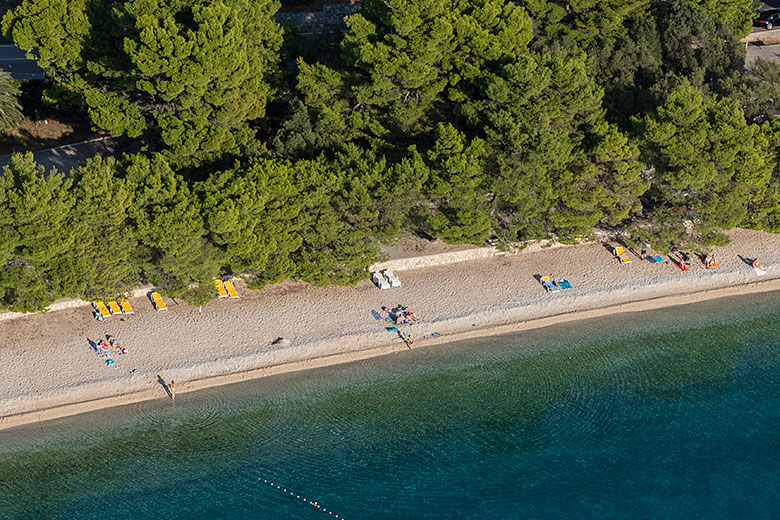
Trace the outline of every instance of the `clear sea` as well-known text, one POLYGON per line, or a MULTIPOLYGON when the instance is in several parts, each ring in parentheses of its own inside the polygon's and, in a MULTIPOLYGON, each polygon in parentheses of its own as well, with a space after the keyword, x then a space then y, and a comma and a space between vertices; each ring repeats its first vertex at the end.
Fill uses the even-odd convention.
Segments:
POLYGON ((780 294, 762 294, 565 324, 532 331, 403 352, 350 364, 268 378, 141 403, 0 432, 0 519, 341 519, 578 519, 582 518, 673 519, 780 519, 780 294))

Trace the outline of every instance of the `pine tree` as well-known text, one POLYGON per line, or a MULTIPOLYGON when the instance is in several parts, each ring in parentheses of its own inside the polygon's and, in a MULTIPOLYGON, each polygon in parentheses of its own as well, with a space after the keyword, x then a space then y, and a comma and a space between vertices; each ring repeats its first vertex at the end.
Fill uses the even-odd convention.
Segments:
POLYGON ((3 29, 19 46, 38 55, 39 64, 63 87, 82 96, 94 125, 114 135, 144 136, 149 144, 164 151, 170 162, 179 165, 188 165, 215 158, 223 153, 240 151, 248 144, 251 135, 247 122, 262 117, 270 94, 269 77, 277 66, 277 53, 281 43, 281 30, 272 17, 279 5, 275 0, 192 0, 162 3, 152 0, 131 0, 104 2, 57 0, 25 0, 3 18, 3 29))
POLYGON ((451 126, 441 124, 438 129, 436 142, 427 155, 430 165, 429 181, 425 184, 429 199, 435 206, 428 218, 431 234, 448 242, 481 244, 488 238, 492 225, 489 215, 490 211, 489 202, 486 196, 487 178, 485 167, 486 150, 484 142, 478 138, 468 143, 463 133, 451 126))
POLYGON ((187 295, 202 298, 204 294, 197 291, 197 286, 207 287, 218 274, 219 266, 217 251, 207 239, 201 206, 197 198, 181 176, 175 174, 161 154, 150 157, 137 155, 130 158, 125 168, 128 185, 133 194, 133 203, 128 212, 130 223, 141 245, 138 254, 146 280, 172 295, 187 295))
POLYGON ((776 163, 765 134, 760 127, 746 124, 743 112, 736 101, 726 98, 706 97, 687 81, 670 93, 662 106, 642 120, 639 128, 645 159, 657 169, 648 196, 652 202, 647 234, 669 243, 709 246, 726 242, 727 238, 721 231, 741 226, 763 229, 774 218, 778 186, 771 176, 776 163))
POLYGON ((202 200, 204 216, 210 239, 222 253, 221 264, 234 273, 249 276, 248 282, 255 287, 289 278, 295 271, 295 266, 291 258, 292 253, 298 250, 302 241, 298 231, 298 221, 300 210, 300 199, 292 182, 291 167, 287 161, 254 160, 249 166, 238 166, 231 170, 217 172, 198 187, 202 200))
POLYGON ((135 233, 128 220, 128 214, 133 203, 132 194, 124 178, 119 177, 118 166, 113 158, 104 159, 98 156, 91 159, 84 165, 71 172, 76 203, 73 212, 73 224, 74 234, 78 239, 74 244, 71 254, 78 262, 82 282, 79 288, 80 295, 88 300, 119 296, 127 293, 141 281, 138 254, 138 244, 135 233))
POLYGON ((4 308, 16 311, 41 311, 60 297, 76 296, 79 285, 79 272, 74 254, 74 245, 78 239, 72 226, 73 218, 74 198, 71 192, 71 181, 55 171, 45 172, 43 167, 36 165, 30 152, 23 154, 14 154, 0 176, 0 305, 4 308))
POLYGON ((12 128, 18 126, 24 119, 21 106, 18 100, 20 92, 13 79, 9 73, 0 70, 0 128, 12 128))

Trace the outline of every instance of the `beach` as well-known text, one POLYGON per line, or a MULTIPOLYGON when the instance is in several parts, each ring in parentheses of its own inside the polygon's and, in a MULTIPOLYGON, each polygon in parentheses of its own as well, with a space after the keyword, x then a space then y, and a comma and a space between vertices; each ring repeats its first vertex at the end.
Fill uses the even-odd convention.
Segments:
POLYGON ((696 258, 686 273, 672 263, 652 264, 629 252, 633 262, 622 266, 602 243, 538 250, 398 272, 403 286, 380 292, 369 280, 352 287, 316 288, 291 280, 254 292, 237 282, 240 298, 215 300, 201 309, 168 299, 169 310, 157 313, 146 298, 131 299, 136 314, 122 318, 116 316, 97 323, 88 306, 0 321, 0 364, 3 376, 0 382, 0 429, 147 399, 169 399, 161 382, 176 381, 177 394, 261 376, 340 363, 383 354, 403 355, 407 347, 370 314, 383 306, 408 305, 420 320, 404 328, 415 340, 414 349, 473 337, 521 330, 607 315, 691 303, 707 299, 780 289, 780 235, 744 230, 731 231, 732 244, 714 250, 721 267, 708 270, 696 258), (116 357, 116 365, 108 368, 87 343, 108 334, 118 337, 130 354, 116 357), (536 279, 538 275, 569 279, 573 289, 547 294, 536 279), (767 269, 766 275, 759 278, 746 261, 757 257, 767 269), (278 337, 288 341, 273 344, 278 337))

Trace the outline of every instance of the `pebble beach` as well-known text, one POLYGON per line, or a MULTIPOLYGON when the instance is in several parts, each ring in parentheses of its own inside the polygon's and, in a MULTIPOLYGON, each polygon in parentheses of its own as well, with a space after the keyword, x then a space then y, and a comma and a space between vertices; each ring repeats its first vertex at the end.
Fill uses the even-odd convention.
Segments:
POLYGON ((612 255, 606 244, 600 242, 502 255, 469 261, 397 272, 403 286, 380 292, 369 280, 350 287, 315 288, 298 281, 288 281, 256 291, 236 282, 240 299, 216 299, 201 309, 168 299, 168 311, 156 312, 146 297, 130 299, 136 314, 96 321, 87 306, 0 321, 0 429, 147 399, 168 399, 163 382, 176 380, 177 395, 199 389, 287 371, 309 369, 384 354, 402 355, 408 349, 396 334, 386 332, 383 322, 374 318, 370 311, 405 303, 419 317, 417 322, 403 327, 414 339, 414 349, 472 337, 534 328, 621 312, 632 312, 728 296, 780 289, 780 236, 748 230, 733 230, 731 244, 714 250, 720 267, 708 270, 696 259, 686 273, 672 263, 651 264, 630 251, 631 264, 621 265, 612 255), (118 337, 130 354, 114 357, 116 363, 109 368, 88 343, 108 334, 118 337), (538 280, 539 275, 570 280, 573 289, 546 294, 538 280), (747 262, 757 257, 766 268, 767 274, 759 278, 747 262))

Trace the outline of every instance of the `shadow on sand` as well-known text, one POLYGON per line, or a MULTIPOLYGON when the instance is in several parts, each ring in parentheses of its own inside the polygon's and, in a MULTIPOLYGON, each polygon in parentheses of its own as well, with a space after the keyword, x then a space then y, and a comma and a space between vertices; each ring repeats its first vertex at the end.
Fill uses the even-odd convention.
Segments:
POLYGON ((172 398, 172 395, 170 389, 164 379, 158 374, 157 376, 157 380, 159 384, 161 384, 169 398, 172 398))

